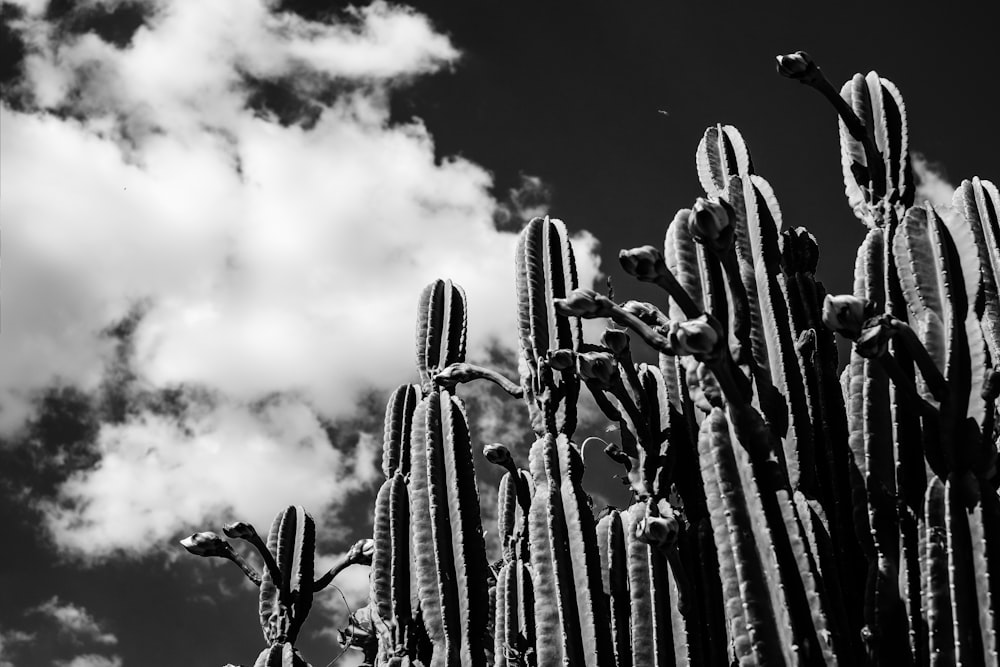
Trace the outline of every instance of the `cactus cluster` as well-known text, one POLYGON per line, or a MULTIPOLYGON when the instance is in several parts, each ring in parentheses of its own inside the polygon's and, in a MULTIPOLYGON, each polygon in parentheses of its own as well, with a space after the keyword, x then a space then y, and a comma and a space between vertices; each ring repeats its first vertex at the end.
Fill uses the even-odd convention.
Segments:
MULTIPOLYGON (((371 558, 370 603, 351 616, 347 637, 371 665, 532 667, 799 664, 996 664, 1000 560, 996 400, 1000 390, 1000 194, 991 182, 963 181, 947 214, 915 199, 903 100, 895 85, 873 73, 853 77, 838 93, 804 52, 778 57, 778 72, 813 87, 831 101, 839 116, 842 165, 848 203, 869 232, 858 251, 853 295, 828 295, 816 276, 818 245, 804 227, 785 228, 773 187, 755 171, 745 142, 736 127, 708 127, 696 153, 703 195, 672 219, 662 248, 645 245, 619 254, 625 272, 665 290, 664 307, 579 289, 572 247, 562 222, 537 217, 521 232, 516 253, 520 383, 466 362, 466 299, 460 287, 443 279, 430 284, 421 295, 417 331, 418 385, 403 385, 392 394, 386 411, 381 485, 375 507, 371 558), (497 499, 500 560, 488 562, 471 439, 458 384, 487 378, 527 404, 535 442, 485 445, 485 459, 503 468, 497 499), (584 444, 575 442, 577 401, 584 386, 616 429, 617 442, 600 443, 632 492, 629 506, 596 511, 582 485, 584 444), (604 318, 610 324, 598 343, 583 341, 581 318, 604 318), (634 362, 631 347, 636 337, 658 353, 658 364, 634 362), (850 360, 839 375, 835 332, 854 342, 850 360)), ((312 584, 313 527, 302 508, 289 508, 276 519, 266 546, 246 524, 227 527, 227 534, 254 543, 268 567, 260 576, 214 533, 185 540, 189 551, 234 559, 261 588, 261 621, 268 646, 256 664, 300 664, 291 647, 315 591, 336 571, 312 584)))

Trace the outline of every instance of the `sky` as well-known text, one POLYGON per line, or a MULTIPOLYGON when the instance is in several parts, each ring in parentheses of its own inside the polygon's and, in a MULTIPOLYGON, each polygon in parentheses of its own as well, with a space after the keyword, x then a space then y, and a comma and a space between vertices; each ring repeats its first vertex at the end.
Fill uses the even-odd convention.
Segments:
MULTIPOLYGON (((502 2, 337 5, 299 0, 20 0, 2 3, 0 75, 0 224, 5 244, 0 322, 0 514, 6 537, 0 560, 0 665, 90 667, 250 664, 264 644, 256 622, 256 591, 233 566, 187 556, 176 540, 242 518, 263 530, 287 504, 303 504, 317 520, 321 567, 370 533, 385 399, 397 384, 415 381, 413 330, 419 290, 436 277, 451 277, 468 292, 470 356, 514 376, 513 250, 518 229, 535 214, 559 217, 572 232, 583 284, 601 286, 610 276, 618 298, 657 299, 657 293, 628 279, 617 266, 617 249, 662 242, 667 222, 700 194, 693 156, 705 127, 723 121, 741 129, 759 172, 775 187, 786 226, 805 225, 821 242, 820 277, 834 293, 850 289, 853 254, 864 233, 843 196, 835 116, 817 94, 774 73, 774 55, 805 48, 835 83, 873 68, 901 88, 926 196, 943 203, 963 177, 999 179, 996 74, 1000 58, 979 3, 837 2, 803 13, 800 3, 548 3, 502 2)), ((358 565, 318 598, 298 645, 313 665, 324 666, 340 654, 335 628, 367 597, 367 570, 358 565)), ((523 406, 484 386, 464 386, 476 447, 501 440, 523 459, 530 441, 523 406)), ((588 453, 595 503, 622 502, 618 481, 588 453)), ((486 517, 498 474, 478 459, 486 517)), ((606 434, 600 420, 586 410, 582 433, 606 434)), ((335 665, 358 664, 348 652, 335 665)))

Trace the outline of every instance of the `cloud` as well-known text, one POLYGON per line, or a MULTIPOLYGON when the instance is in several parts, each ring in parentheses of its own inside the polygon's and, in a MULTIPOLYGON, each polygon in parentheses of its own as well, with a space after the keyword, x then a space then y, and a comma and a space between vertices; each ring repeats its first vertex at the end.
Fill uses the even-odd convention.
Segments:
POLYGON ((83 607, 61 601, 57 595, 31 610, 31 612, 49 618, 57 624, 60 634, 78 643, 95 643, 105 645, 117 645, 117 638, 114 634, 105 631, 89 612, 83 607))
POLYGON ((111 657, 95 654, 83 654, 75 657, 69 660, 59 660, 54 663, 56 667, 121 667, 123 663, 119 656, 111 656, 111 657))
MULTIPOLYGON (((436 156, 432 137, 422 122, 392 123, 388 101, 401 84, 458 63, 456 47, 420 13, 378 1, 328 23, 306 21, 264 0, 222 0, 210 3, 148 0, 142 25, 123 43, 104 41, 96 31, 74 34, 47 20, 45 2, 28 2, 15 27, 28 46, 23 79, 0 109, 0 210, 7 248, 0 375, 0 434, 14 434, 30 413, 31 398, 55 382, 96 391, 114 354, 114 341, 100 333, 143 306, 131 340, 130 372, 148 392, 195 387, 220 398, 211 406, 173 417, 144 412, 101 427, 95 444, 102 458, 94 468, 74 473, 46 509, 48 525, 60 548, 90 556, 139 552, 225 511, 265 525, 283 503, 304 503, 318 516, 363 482, 370 441, 353 452, 336 452, 320 425, 352 413, 360 390, 392 387, 414 377, 413 331, 418 293, 432 279, 448 276, 463 285, 469 297, 470 354, 479 354, 495 341, 514 342, 513 233, 496 229, 492 177, 486 169, 460 157, 436 156)), ((576 238, 582 284, 588 285, 598 273, 597 240, 583 232, 576 238)), ((109 11, 121 3, 94 1, 85 10, 109 11)))
POLYGON ((246 520, 265 530, 276 512, 289 504, 303 504, 324 526, 323 517, 331 503, 342 502, 350 493, 369 486, 377 472, 375 461, 381 445, 363 433, 353 451, 344 452, 332 447, 322 424, 308 405, 283 397, 260 407, 225 405, 179 419, 148 414, 122 424, 103 427, 97 441, 101 458, 96 468, 75 474, 63 485, 60 500, 45 505, 48 530, 62 547, 80 555, 100 557, 122 552, 172 549, 171 540, 179 533, 211 529, 201 523, 246 520))

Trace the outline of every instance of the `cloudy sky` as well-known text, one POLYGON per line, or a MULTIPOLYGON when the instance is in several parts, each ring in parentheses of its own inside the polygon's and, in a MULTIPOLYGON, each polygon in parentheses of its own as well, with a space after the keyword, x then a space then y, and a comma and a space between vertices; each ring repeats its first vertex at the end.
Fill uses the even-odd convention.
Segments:
MULTIPOLYGON (((802 48, 811 51, 834 82, 873 68, 899 85, 907 101, 911 146, 927 158, 927 191, 945 197, 951 184, 973 175, 999 179, 996 78, 1000 57, 976 4, 830 2, 829 9, 803 17, 799 3, 775 3, 771 9, 648 2, 626 10, 596 3, 568 6, 486 1, 471 7, 386 4, 346 6, 300 0, 20 0, 2 3, 0 138, 0 222, 5 244, 0 331, 0 512, 5 538, 0 564, 0 665, 108 666, 251 663, 262 646, 253 587, 237 571, 183 554, 176 539, 239 518, 265 529, 274 513, 289 503, 306 505, 320 525, 320 563, 328 563, 369 531, 384 399, 395 385, 414 380, 412 341, 416 299, 424 283, 450 276, 468 291, 471 354, 513 373, 508 352, 514 341, 513 250, 516 232, 528 217, 550 211, 573 231, 584 283, 612 277, 618 296, 653 297, 617 270, 617 248, 662 241, 665 224, 700 194, 693 155, 704 127, 717 121, 738 125, 750 145, 757 170, 775 186, 787 224, 808 226, 822 242, 821 276, 835 291, 848 289, 852 253, 863 234, 842 195, 835 118, 816 94, 774 74, 773 55, 802 48)), ((366 596, 367 572, 358 566, 319 599, 299 645, 315 666, 337 657, 336 623, 366 596)), ((524 411, 484 388, 467 390, 478 444, 499 439, 525 451, 524 411)), ((615 502, 615 486, 598 479, 600 500, 615 502)))

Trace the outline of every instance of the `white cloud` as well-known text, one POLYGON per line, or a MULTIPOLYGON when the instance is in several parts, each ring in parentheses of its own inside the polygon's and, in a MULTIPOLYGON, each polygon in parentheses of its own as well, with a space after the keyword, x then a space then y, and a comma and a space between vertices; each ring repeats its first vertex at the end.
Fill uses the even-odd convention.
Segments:
MULTIPOLYGON (((414 377, 412 342, 417 296, 427 281, 448 276, 465 287, 470 301, 470 350, 474 354, 492 339, 514 343, 513 233, 496 231, 490 173, 462 158, 436 158, 432 137, 420 121, 391 124, 387 102, 397 83, 456 63, 459 53, 420 13, 381 2, 354 11, 340 24, 320 24, 279 12, 266 0, 220 0, 209 3, 149 1, 150 17, 124 49, 104 42, 93 33, 70 37, 45 22, 39 2, 20 25, 30 47, 23 88, 30 111, 0 108, 0 210, 5 238, 4 344, 0 350, 0 432, 9 433, 23 422, 31 394, 58 380, 86 388, 96 388, 111 349, 98 334, 141 299, 149 306, 135 333, 135 372, 148 389, 194 383, 224 396, 216 413, 190 416, 181 425, 149 414, 101 430, 99 466, 70 478, 47 518, 59 546, 90 555, 137 550, 227 510, 264 524, 283 503, 299 502, 318 514, 337 500, 338 467, 352 465, 351 456, 333 452, 310 409, 330 419, 350 413, 359 389, 394 386, 414 377), (269 115, 247 108, 253 92, 247 76, 285 86, 319 112, 314 124, 285 126, 269 115), (253 415, 241 406, 277 392, 297 396, 253 415), (335 103, 324 104, 316 94, 339 85, 335 103)), ((597 275, 596 239, 583 233, 577 244, 583 285, 597 275)))
POLYGON ((95 654, 83 654, 75 657, 70 660, 60 660, 55 662, 55 667, 121 667, 123 663, 119 656, 107 656, 95 654))
POLYGON ((56 595, 30 611, 53 620, 58 626, 60 633, 70 638, 75 642, 83 642, 110 645, 117 645, 117 638, 114 634, 105 631, 93 616, 83 607, 61 601, 56 595))
POLYGON ((48 527, 58 543, 77 554, 100 557, 120 551, 181 550, 172 541, 178 534, 220 528, 203 522, 249 521, 265 532, 276 512, 290 504, 304 505, 322 526, 327 507, 372 482, 378 472, 375 463, 380 444, 363 434, 353 452, 342 453, 331 446, 314 412, 300 402, 284 398, 254 410, 241 406, 225 406, 179 421, 149 414, 119 426, 104 426, 99 437, 100 461, 95 469, 75 474, 62 486, 62 500, 74 500, 76 504, 52 503, 46 506, 48 527))

